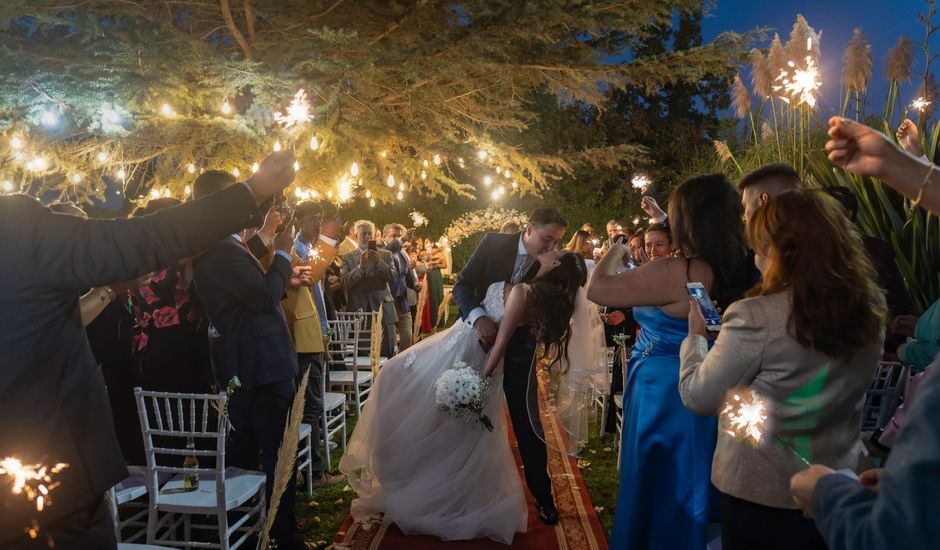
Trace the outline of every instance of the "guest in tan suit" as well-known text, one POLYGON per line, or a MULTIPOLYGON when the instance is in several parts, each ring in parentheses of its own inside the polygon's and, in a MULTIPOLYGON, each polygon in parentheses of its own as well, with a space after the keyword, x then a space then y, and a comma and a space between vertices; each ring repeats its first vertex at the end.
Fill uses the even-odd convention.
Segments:
MULTIPOLYGON (((310 269, 309 278, 304 280, 302 286, 288 288, 282 305, 298 356, 298 363, 301 376, 309 367, 310 372, 304 410, 304 422, 310 424, 312 429, 311 438, 318 449, 323 408, 321 389, 322 379, 326 374, 324 367, 325 336, 327 332, 327 314, 323 292, 323 281, 327 270, 337 254, 336 245, 340 227, 338 217, 331 220, 322 220, 322 209, 316 202, 306 201, 297 205, 294 216, 298 231, 291 253, 292 266, 306 266, 310 269)), ((335 484, 343 479, 323 471, 323 462, 319 452, 314 452, 311 457, 314 482, 317 486, 335 484)))
POLYGON ((765 400, 769 417, 761 446, 733 436, 720 424, 711 478, 721 494, 722 546, 726 549, 823 549, 827 547, 812 521, 805 518, 789 492, 789 478, 804 467, 805 461, 825 464, 836 469, 856 469, 860 450, 859 429, 862 400, 880 358, 884 334, 885 308, 874 270, 857 233, 834 200, 821 192, 796 190, 779 194, 754 211, 748 223, 748 236, 764 279, 744 299, 732 304, 724 314, 722 328, 714 347, 709 352, 705 324, 698 307, 691 307, 688 336, 681 347, 680 395, 688 410, 700 415, 719 415, 730 390, 743 394, 751 389, 765 400))

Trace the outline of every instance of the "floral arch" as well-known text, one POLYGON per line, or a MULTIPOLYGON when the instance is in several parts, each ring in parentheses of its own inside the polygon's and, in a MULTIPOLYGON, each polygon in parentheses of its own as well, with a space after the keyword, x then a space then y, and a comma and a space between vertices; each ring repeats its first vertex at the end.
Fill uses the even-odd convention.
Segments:
POLYGON ((455 219, 445 230, 440 242, 448 246, 455 246, 473 234, 484 231, 498 231, 505 222, 512 221, 518 223, 522 227, 526 225, 528 221, 527 215, 514 209, 508 209, 500 207, 490 207, 485 209, 467 213, 455 219))

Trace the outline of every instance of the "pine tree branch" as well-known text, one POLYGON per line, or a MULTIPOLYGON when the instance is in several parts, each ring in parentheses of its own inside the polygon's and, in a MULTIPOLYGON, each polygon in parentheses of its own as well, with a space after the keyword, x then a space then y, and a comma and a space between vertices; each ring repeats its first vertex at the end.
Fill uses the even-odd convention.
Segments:
POLYGON ((241 32, 237 27, 231 12, 229 0, 219 0, 219 6, 226 26, 236 42, 242 50, 246 59, 252 59, 253 55, 252 49, 241 32))

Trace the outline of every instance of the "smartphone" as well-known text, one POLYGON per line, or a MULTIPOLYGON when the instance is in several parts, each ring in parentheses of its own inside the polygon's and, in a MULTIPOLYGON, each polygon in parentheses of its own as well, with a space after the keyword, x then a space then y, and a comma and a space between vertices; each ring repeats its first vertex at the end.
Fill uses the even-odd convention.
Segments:
POLYGON ((370 250, 377 250, 376 240, 369 240, 367 245, 367 249, 370 250))
POLYGON ((627 236, 623 234, 616 234, 612 239, 613 244, 626 244, 627 242, 627 236))
POLYGON ((691 282, 686 284, 688 294, 697 302, 706 322, 706 329, 711 332, 716 332, 720 330, 721 324, 721 317, 701 282, 691 282))

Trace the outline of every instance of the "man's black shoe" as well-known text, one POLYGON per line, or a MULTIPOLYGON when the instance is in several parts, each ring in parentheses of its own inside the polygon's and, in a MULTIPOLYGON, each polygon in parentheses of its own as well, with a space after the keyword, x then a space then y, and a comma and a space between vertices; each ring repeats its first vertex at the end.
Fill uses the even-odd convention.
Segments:
POLYGON ((549 525, 556 525, 558 522, 558 512, 552 500, 548 501, 544 503, 536 502, 536 509, 538 513, 539 520, 543 523, 549 525))

